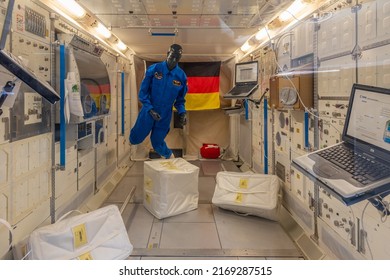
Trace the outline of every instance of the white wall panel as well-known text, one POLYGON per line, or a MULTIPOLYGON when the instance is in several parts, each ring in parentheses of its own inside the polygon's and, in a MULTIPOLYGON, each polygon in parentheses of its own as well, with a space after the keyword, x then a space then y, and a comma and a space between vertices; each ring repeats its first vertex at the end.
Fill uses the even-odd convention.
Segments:
POLYGON ((40 178, 39 174, 32 174, 28 179, 28 208, 30 209, 34 207, 35 205, 39 204, 40 196, 40 178))
POLYGON ((117 141, 116 138, 117 140, 116 134, 112 133, 110 134, 108 134, 107 141, 107 148, 108 150, 115 149, 116 149, 117 142, 115 141, 117 141))
POLYGON ((264 173, 263 158, 263 150, 259 148, 253 148, 253 157, 252 161, 253 163, 253 168, 255 172, 260 173, 264 173))
POLYGON ((373 48, 372 50, 368 50, 364 51, 362 57, 358 62, 358 82, 363 84, 375 86, 377 77, 376 78, 377 72, 376 74, 377 64, 377 57, 376 52, 373 48))
MULTIPOLYGON (((73 145, 71 146, 65 150, 65 158, 66 164, 77 159, 77 146, 75 145, 73 145)), ((60 146, 59 142, 55 144, 55 160, 56 164, 59 164, 60 162, 60 146)))
POLYGON ((2 164, 0 170, 0 185, 3 185, 8 183, 9 181, 10 171, 10 167, 9 146, 7 145, 2 145, 0 148, 0 161, 2 164))
MULTIPOLYGON (((266 162, 264 161, 267 160, 268 170, 268 174, 275 174, 273 163, 274 161, 274 155, 273 150, 275 149, 273 146, 274 141, 274 137, 272 133, 273 129, 273 124, 274 120, 273 115, 273 111, 275 112, 276 110, 269 110, 268 108, 267 117, 267 121, 268 121, 267 125, 268 131, 267 130, 268 137, 266 138, 263 132, 263 142, 267 141, 268 147, 267 156, 263 162, 263 166, 265 166, 266 162)), ((265 154, 265 149, 264 152, 265 154)))
POLYGON ((28 158, 27 156, 28 162, 28 170, 30 171, 35 169, 39 167, 40 165, 40 139, 36 138, 34 138, 34 139, 28 142, 28 154, 27 152, 28 158))
POLYGON ((308 21, 301 24, 296 28, 294 30, 294 34, 292 38, 293 43, 292 46, 292 57, 293 59, 299 57, 312 53, 313 53, 313 41, 314 25, 315 27, 314 22, 308 21))
MULTIPOLYGON (((0 219, 4 219, 4 220, 8 221, 8 198, 9 196, 7 191, 6 188, 2 189, 0 187, 0 219)), ((8 251, 9 247, 9 232, 7 228, 1 224, 0 225, 0 258, 8 251)))
POLYGON ((12 172, 14 177, 18 177, 28 172, 29 157, 27 156, 29 155, 28 142, 22 140, 21 142, 17 142, 14 144, 12 157, 13 159, 14 164, 12 172))
POLYGON ((11 212, 11 216, 12 218, 11 223, 15 223, 21 220, 25 215, 27 210, 29 209, 28 204, 28 198, 29 194, 28 185, 28 180, 23 180, 13 183, 12 185, 12 189, 11 204, 12 205, 11 212))
MULTIPOLYGON (((77 146, 73 145, 65 150, 65 170, 59 170, 61 169, 56 170, 55 175, 55 188, 56 186, 55 195, 56 199, 60 197, 64 194, 74 193, 77 191, 77 146)), ((60 164, 60 147, 59 143, 55 143, 56 159, 56 164, 60 164)), ((56 206, 57 208, 61 206, 56 201, 56 206)))
POLYGON ((95 163, 95 153, 94 149, 91 149, 87 150, 79 151, 78 162, 78 178, 80 178, 82 177, 91 170, 94 169, 95 163))
POLYGON ((350 96, 352 84, 355 82, 355 72, 356 62, 353 60, 351 55, 347 55, 339 58, 323 61, 322 60, 319 68, 318 83, 319 84, 318 91, 320 97, 324 97, 327 96, 331 97, 342 96, 350 96))
POLYGON ((45 170, 39 174, 39 202, 40 202, 50 197, 51 193, 51 171, 49 170, 45 170))
POLYGON ((390 39, 390 2, 387 0, 378 0, 376 1, 377 5, 377 32, 378 40, 385 40, 390 39))
POLYGON ((94 170, 90 170, 90 171, 86 173, 83 177, 79 179, 79 190, 78 188, 79 193, 83 190, 88 188, 91 190, 87 191, 91 194, 93 193, 94 183, 95 181, 94 170))
POLYGON ((127 144, 128 146, 128 140, 127 138, 129 137, 123 136, 118 136, 118 156, 121 157, 125 154, 122 153, 124 153, 126 146, 127 144))
POLYGON ((292 168, 291 171, 291 193, 303 203, 304 205, 308 206, 309 204, 309 193, 307 181, 305 176, 300 172, 294 168, 292 168))
POLYGON ((131 102, 129 98, 127 99, 125 99, 125 129, 128 130, 131 128, 130 123, 130 102, 131 102))
POLYGON ((0 218, 7 220, 8 218, 8 207, 9 203, 8 198, 9 197, 7 187, 6 187, 0 190, 0 218))
POLYGON ((255 171, 260 173, 264 173, 264 139, 263 135, 264 129, 264 103, 260 103, 259 108, 254 108, 252 111, 252 164, 255 171))
POLYGON ((377 37, 377 26, 376 22, 377 4, 374 0, 373 2, 364 3, 358 13, 358 35, 359 45, 362 46, 372 43, 377 37))
POLYGON ((252 128, 251 120, 246 120, 244 115, 240 115, 239 139, 239 156, 244 162, 250 166, 252 166, 252 145, 251 126, 252 128))
POLYGON ((73 190, 73 189, 77 190, 77 161, 78 160, 74 159, 72 161, 68 160, 67 160, 65 168, 65 170, 56 170, 55 177, 55 182, 56 190, 55 194, 56 198, 60 197, 63 194, 73 190))
POLYGON ((47 135, 47 136, 40 139, 39 148, 39 161, 40 165, 45 165, 50 164, 51 160, 51 135, 47 135))
POLYGON ((0 145, 9 141, 10 133, 9 129, 10 125, 10 111, 8 107, 4 106, 2 106, 3 113, 2 114, 0 120, 0 145))
POLYGON ((313 210, 311 209, 303 202, 295 196, 293 194, 292 190, 285 190, 283 199, 287 202, 287 208, 291 213, 295 220, 304 230, 308 236, 309 236, 313 235, 314 229, 314 221, 313 210))
POLYGON ((372 50, 376 55, 376 76, 377 74, 376 81, 377 81, 376 85, 381 87, 390 88, 390 45, 386 45, 372 50))
POLYGON ((319 57, 321 58, 341 53, 352 50, 354 46, 354 42, 355 38, 354 33, 354 15, 349 7, 340 11, 337 11, 330 20, 325 21, 320 24, 320 29, 318 35, 318 49, 319 57))

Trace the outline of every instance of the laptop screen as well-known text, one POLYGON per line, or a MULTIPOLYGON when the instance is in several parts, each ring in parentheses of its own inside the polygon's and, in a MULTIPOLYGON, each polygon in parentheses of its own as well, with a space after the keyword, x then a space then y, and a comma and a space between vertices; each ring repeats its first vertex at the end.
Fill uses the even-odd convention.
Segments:
POLYGON ((388 156, 390 151, 390 89, 369 86, 358 84, 353 84, 349 105, 349 108, 343 134, 343 140, 351 143, 363 149, 370 154, 374 156, 388 156))
POLYGON ((258 81, 258 61, 250 61, 252 62, 238 63, 235 66, 235 80, 236 84, 243 83, 257 83, 258 81))

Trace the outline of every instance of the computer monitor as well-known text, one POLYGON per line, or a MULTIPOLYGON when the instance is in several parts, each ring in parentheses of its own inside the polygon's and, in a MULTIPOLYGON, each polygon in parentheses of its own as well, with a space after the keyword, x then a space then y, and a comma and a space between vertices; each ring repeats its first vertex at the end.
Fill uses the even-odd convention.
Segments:
POLYGON ((250 61, 252 62, 237 63, 235 66, 235 82, 236 84, 249 83, 256 83, 257 85, 258 79, 258 61, 250 61))
POLYGON ((255 91, 258 87, 258 61, 252 61, 248 62, 238 63, 235 66, 235 85, 230 91, 226 93, 223 97, 229 99, 248 99, 255 91))

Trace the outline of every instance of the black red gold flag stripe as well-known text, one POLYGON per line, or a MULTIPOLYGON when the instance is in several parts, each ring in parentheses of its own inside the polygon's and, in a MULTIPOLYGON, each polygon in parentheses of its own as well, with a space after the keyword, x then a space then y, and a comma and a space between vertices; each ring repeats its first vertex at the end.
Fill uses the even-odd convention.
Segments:
POLYGON ((183 62, 178 65, 183 69, 187 76, 188 82, 188 91, 186 97, 186 110, 191 111, 212 109, 216 109, 220 107, 220 95, 219 88, 220 70, 221 62, 183 62))

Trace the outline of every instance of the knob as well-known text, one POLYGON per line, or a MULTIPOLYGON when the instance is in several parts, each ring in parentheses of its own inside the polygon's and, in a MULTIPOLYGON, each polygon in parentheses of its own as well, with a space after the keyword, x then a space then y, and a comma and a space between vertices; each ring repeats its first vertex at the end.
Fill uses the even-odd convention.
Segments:
POLYGON ((328 209, 328 204, 326 203, 324 203, 323 206, 325 209, 328 209))

